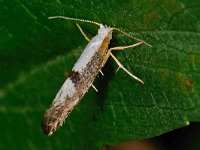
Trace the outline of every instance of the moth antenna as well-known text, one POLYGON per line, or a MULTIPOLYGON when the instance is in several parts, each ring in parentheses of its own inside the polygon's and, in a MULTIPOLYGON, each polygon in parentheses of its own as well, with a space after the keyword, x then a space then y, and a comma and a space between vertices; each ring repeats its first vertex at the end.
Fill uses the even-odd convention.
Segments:
POLYGON ((100 23, 88 20, 81 19, 68 17, 62 16, 50 16, 52 17, 48 17, 48 19, 57 19, 61 18, 62 19, 75 21, 84 22, 94 24, 99 26, 103 25, 101 24, 100 23))
POLYGON ((149 44, 144 41, 144 40, 136 38, 137 37, 134 37, 122 30, 117 28, 113 28, 113 30, 116 30, 131 38, 138 41, 143 42, 145 42, 143 43, 150 47, 151 47, 153 46, 149 44))

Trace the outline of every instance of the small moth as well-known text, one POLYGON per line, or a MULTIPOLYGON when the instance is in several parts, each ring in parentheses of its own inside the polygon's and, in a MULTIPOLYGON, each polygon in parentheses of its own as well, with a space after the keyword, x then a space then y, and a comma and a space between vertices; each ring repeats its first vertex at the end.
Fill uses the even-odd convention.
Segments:
POLYGON ((80 19, 61 16, 53 16, 48 19, 54 19, 61 18, 63 19, 89 23, 97 25, 101 28, 98 29, 98 34, 90 40, 85 34, 81 28, 78 24, 76 24, 81 32, 85 38, 89 42, 78 60, 75 64, 71 72, 68 76, 66 80, 57 94, 50 107, 46 112, 42 121, 42 126, 44 133, 48 135, 52 135, 63 123, 65 119, 82 98, 91 86, 97 91, 97 90, 92 83, 99 72, 102 74, 101 70, 107 61, 110 55, 112 57, 119 67, 125 71, 128 75, 135 79, 144 84, 144 82, 140 79, 128 71, 119 61, 112 53, 112 51, 117 50, 123 50, 128 48, 132 48, 140 45, 144 43, 151 46, 142 40, 133 37, 127 33, 117 28, 112 27, 108 27, 99 23, 92 21, 80 19), (112 37, 112 31, 116 30, 138 41, 139 42, 132 45, 115 47, 108 49, 109 44, 112 37))

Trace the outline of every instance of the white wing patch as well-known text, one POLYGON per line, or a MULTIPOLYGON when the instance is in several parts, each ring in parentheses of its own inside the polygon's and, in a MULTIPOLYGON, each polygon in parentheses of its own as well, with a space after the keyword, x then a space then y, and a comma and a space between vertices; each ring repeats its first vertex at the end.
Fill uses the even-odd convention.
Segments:
POLYGON ((101 46, 103 41, 107 35, 109 30, 110 30, 110 27, 105 27, 102 25, 98 31, 98 34, 94 37, 92 39, 88 44, 86 48, 84 50, 77 62, 75 64, 72 70, 74 71, 81 72, 92 59, 92 58, 97 51, 99 51, 100 46, 101 46))
POLYGON ((64 83, 59 91, 56 96, 54 100, 54 102, 57 101, 64 102, 66 97, 66 96, 71 97, 72 97, 73 94, 77 92, 73 82, 72 82, 70 78, 68 78, 64 83))

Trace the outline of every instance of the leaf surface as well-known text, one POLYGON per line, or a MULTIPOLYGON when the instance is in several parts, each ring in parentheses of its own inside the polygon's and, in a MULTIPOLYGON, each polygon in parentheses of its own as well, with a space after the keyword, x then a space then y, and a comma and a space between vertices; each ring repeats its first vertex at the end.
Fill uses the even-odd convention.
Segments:
MULTIPOLYGON (((94 1, 82 0, 42 1, 8 0, 0 2, 0 116, 1 120, 0 149, 68 149, 72 150, 83 149, 100 149, 103 144, 109 144, 134 139, 142 139, 159 135, 168 131, 188 125, 190 121, 200 121, 200 47, 199 43, 200 35, 200 7, 197 1, 181 0, 126 0, 110 1, 98 0, 94 1), (111 26, 116 26, 134 36, 142 39, 151 44, 152 48, 145 45, 124 51, 113 52, 126 68, 145 81, 144 86, 132 79, 121 70, 116 73, 117 66, 111 58, 103 69, 105 76, 98 76, 94 84, 100 92, 96 93, 92 88, 88 92, 66 120, 64 125, 51 137, 45 136, 42 132, 40 124, 44 113, 51 103, 65 79, 64 74, 70 71, 86 45, 86 42, 76 27, 74 22, 59 20, 48 20, 47 17, 58 15, 93 20, 111 26)), ((111 46, 128 45, 136 42, 120 33, 114 32, 111 46)), ((97 28, 92 25, 80 23, 86 34, 92 37, 97 33, 97 28)))

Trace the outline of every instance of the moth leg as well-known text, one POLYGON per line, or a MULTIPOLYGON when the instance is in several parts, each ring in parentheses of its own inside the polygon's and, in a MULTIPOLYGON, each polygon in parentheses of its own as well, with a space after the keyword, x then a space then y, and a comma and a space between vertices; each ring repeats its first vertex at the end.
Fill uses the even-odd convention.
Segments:
POLYGON ((92 84, 92 88, 97 92, 98 92, 97 88, 92 84))
POLYGON ((143 85, 144 83, 141 79, 134 75, 125 68, 114 55, 110 52, 110 55, 114 60, 117 64, 118 65, 118 69, 117 70, 121 69, 125 71, 129 76, 142 83, 143 85))
POLYGON ((125 46, 120 46, 111 48, 107 51, 118 50, 124 50, 129 48, 133 48, 138 46, 144 43, 144 41, 142 41, 131 45, 125 46))
POLYGON ((88 41, 89 43, 90 40, 87 36, 77 22, 76 25, 80 31, 82 35, 83 35, 87 42, 88 41))
POLYGON ((108 59, 110 55, 110 52, 113 50, 124 50, 129 48, 133 48, 140 45, 144 43, 144 41, 142 41, 131 45, 125 46, 121 46, 110 48, 107 53, 102 64, 102 68, 104 66, 108 59))
POLYGON ((145 83, 140 79, 127 70, 120 62, 111 52, 111 51, 116 50, 124 50, 126 49, 135 47, 140 45, 144 43, 144 41, 142 41, 137 43, 136 43, 132 45, 124 46, 114 47, 109 49, 106 55, 102 64, 102 68, 104 66, 110 56, 113 58, 116 63, 117 63, 118 67, 117 71, 120 69, 124 70, 127 74, 136 80, 142 83, 143 84, 145 83))
POLYGON ((99 69, 99 73, 100 72, 103 77, 104 75, 104 74, 101 69, 100 71, 99 69))

